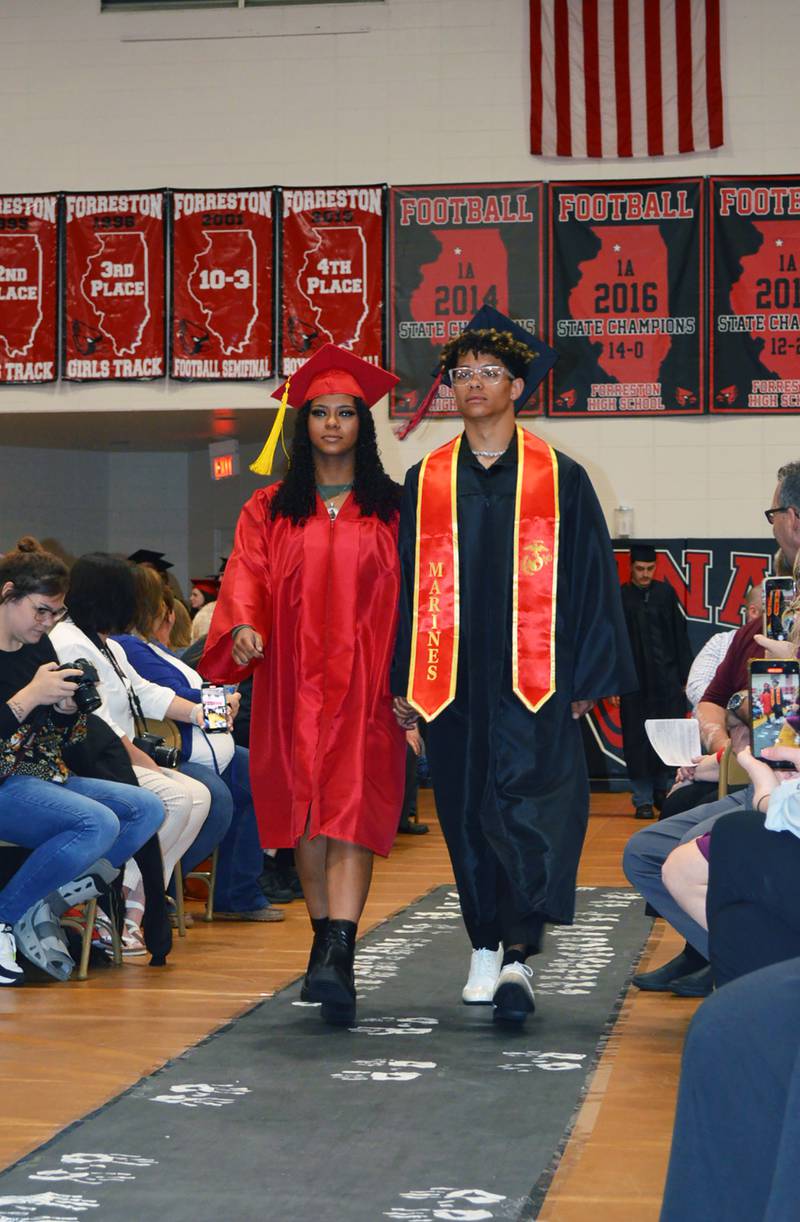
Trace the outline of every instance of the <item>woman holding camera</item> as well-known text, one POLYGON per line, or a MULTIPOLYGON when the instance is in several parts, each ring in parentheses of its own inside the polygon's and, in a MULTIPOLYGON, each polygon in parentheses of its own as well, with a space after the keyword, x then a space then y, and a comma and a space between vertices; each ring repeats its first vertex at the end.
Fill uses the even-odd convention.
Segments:
POLYGON ((73 966, 53 919, 73 903, 95 896, 161 825, 164 809, 153 795, 125 785, 72 775, 63 759, 64 748, 86 736, 86 719, 75 704, 76 681, 82 678, 81 668, 60 668, 47 632, 63 615, 68 576, 65 564, 27 538, 0 561, 0 837, 33 851, 0 893, 0 984, 22 983, 22 973, 14 961, 14 938, 29 959, 58 979, 66 979, 73 966))
MULTIPOLYGON (((99 674, 102 702, 96 712, 120 738, 140 785, 160 798, 167 814, 159 834, 167 883, 178 860, 188 853, 187 868, 192 868, 213 850, 225 830, 209 820, 210 793, 200 782, 178 772, 164 751, 137 734, 137 717, 160 719, 167 717, 182 723, 201 725, 202 713, 198 705, 175 695, 173 690, 145 681, 128 662, 124 651, 109 635, 126 631, 135 616, 135 589, 132 569, 127 562, 102 552, 79 557, 71 571, 66 603, 70 615, 53 629, 51 640, 61 662, 73 662, 78 656, 90 660, 99 674)), ((137 930, 143 911, 143 895, 138 871, 132 868, 125 882, 135 886, 127 901, 126 949, 136 951, 137 930)))

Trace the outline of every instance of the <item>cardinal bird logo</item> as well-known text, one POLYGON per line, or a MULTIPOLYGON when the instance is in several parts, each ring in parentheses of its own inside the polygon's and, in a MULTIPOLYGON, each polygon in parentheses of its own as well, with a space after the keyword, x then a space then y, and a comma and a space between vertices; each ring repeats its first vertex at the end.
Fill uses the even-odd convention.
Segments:
POLYGON ((209 332, 199 324, 187 319, 181 319, 178 324, 177 331, 179 341, 183 352, 190 356, 197 355, 210 340, 209 332))
POLYGON ((677 387, 675 394, 677 404, 682 407, 694 406, 697 402, 697 395, 692 391, 682 387, 677 387))
POLYGON ((90 356, 103 346, 105 338, 101 332, 89 327, 77 319, 73 319, 71 326, 72 337, 75 348, 78 353, 85 356, 90 356))
POLYGON ((731 405, 735 402, 737 395, 737 387, 734 385, 730 385, 720 389, 717 393, 715 399, 716 403, 720 405, 731 405))
POLYGON ((287 325, 288 337, 291 348, 294 352, 303 353, 308 352, 320 337, 319 329, 310 322, 292 314, 288 316, 287 325))
POLYGON ((577 393, 575 389, 570 389, 562 392, 560 396, 556 399, 556 406, 560 408, 574 408, 577 398, 577 393))

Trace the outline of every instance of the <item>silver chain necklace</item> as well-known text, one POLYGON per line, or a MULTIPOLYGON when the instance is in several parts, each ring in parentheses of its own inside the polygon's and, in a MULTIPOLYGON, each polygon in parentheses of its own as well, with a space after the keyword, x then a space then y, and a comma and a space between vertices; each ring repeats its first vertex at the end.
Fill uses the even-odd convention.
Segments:
POLYGON ((471 450, 472 454, 477 457, 489 457, 496 458, 502 456, 505 452, 505 450, 491 451, 493 450, 471 450))

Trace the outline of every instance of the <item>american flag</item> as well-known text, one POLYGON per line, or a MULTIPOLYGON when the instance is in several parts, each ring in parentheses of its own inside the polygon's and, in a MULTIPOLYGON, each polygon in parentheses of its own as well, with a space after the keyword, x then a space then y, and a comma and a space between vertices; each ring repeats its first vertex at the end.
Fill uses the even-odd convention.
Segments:
POLYGON ((617 158, 669 155, 716 148, 723 144, 723 108, 720 59, 720 0, 530 0, 531 117, 531 152, 546 156, 617 158))

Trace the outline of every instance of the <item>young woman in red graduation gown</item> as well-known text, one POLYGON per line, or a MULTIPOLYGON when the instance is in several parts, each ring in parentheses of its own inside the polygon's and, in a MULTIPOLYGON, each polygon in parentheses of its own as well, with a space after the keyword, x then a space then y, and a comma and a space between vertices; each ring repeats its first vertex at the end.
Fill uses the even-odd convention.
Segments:
MULTIPOLYGON (((263 845, 294 848, 314 936, 302 997, 322 1004, 322 1016, 328 1022, 349 1024, 355 1016, 353 961, 356 930, 370 886, 373 854, 387 855, 396 833, 404 786, 405 738, 392 716, 389 670, 396 627, 399 584, 397 531, 400 488, 382 470, 370 409, 398 379, 333 345, 325 345, 276 396, 298 409, 287 476, 279 483, 258 490, 242 509, 200 669, 207 679, 234 683, 252 674, 251 782, 263 845)), ((263 451, 274 453, 275 436, 263 451)))

